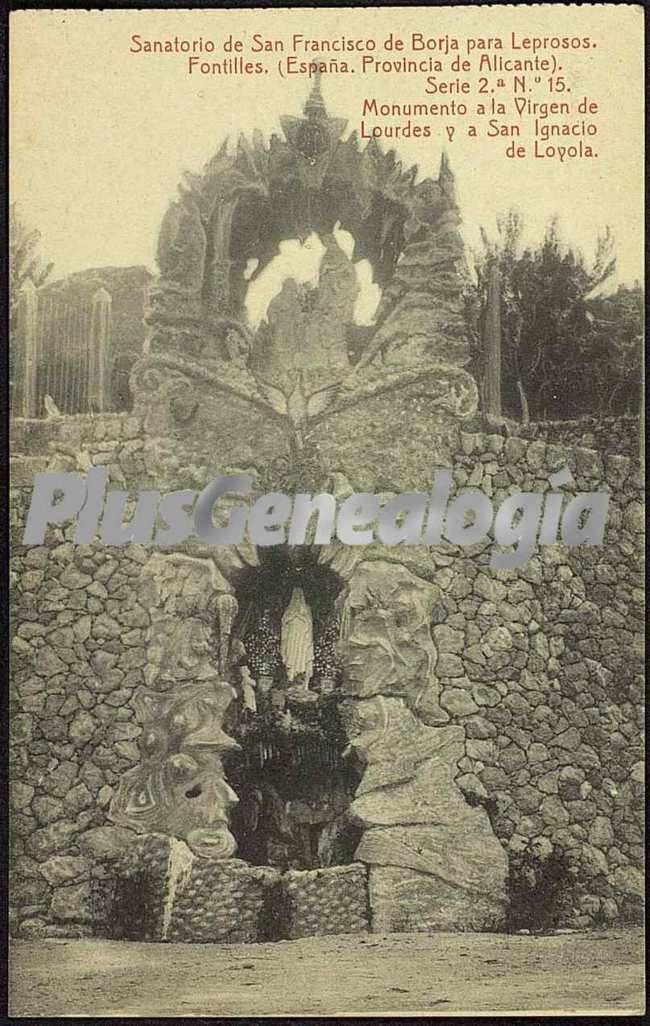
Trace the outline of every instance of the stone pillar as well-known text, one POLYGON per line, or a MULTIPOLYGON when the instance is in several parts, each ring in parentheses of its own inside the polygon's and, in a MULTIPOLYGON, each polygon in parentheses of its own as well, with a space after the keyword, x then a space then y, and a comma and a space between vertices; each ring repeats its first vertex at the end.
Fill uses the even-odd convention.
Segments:
POLYGON ((239 800, 225 779, 224 760, 240 746, 223 728, 225 715, 237 693, 215 664, 216 642, 229 645, 230 631, 237 611, 235 597, 223 595, 229 585, 210 560, 172 552, 152 555, 143 574, 143 586, 151 618, 147 639, 146 683, 134 696, 135 717, 142 730, 138 743, 142 757, 140 763, 122 775, 108 814, 112 822, 142 834, 155 833, 185 841, 195 855, 208 858, 229 859, 234 853, 237 844, 229 829, 230 810, 239 800), (215 604, 218 608, 219 636, 215 631, 215 604))
POLYGON ((17 415, 26 418, 35 418, 38 414, 37 376, 38 358, 37 316, 38 312, 38 294, 32 279, 28 278, 20 289, 17 310, 17 330, 15 342, 19 369, 15 411, 17 415))
POLYGON ((210 313, 215 317, 223 317, 225 312, 230 310, 230 270, 231 266, 230 253, 230 245, 234 213, 239 202, 239 195, 235 194, 217 205, 212 225, 213 253, 211 264, 208 270, 210 278, 210 297, 208 303, 210 313))
POLYGON ((485 331, 484 339, 485 345, 484 393, 485 413, 497 417, 502 416, 501 403, 501 347, 500 294, 501 290, 500 273, 497 261, 493 260, 489 269, 485 331))
POLYGON ((110 408, 110 374, 109 363, 111 340, 111 295, 101 286, 93 295, 92 304, 90 341, 89 339, 88 396, 89 404, 93 404, 98 412, 102 412, 110 408))
POLYGON ((354 823, 365 828, 354 859, 367 864, 372 932, 501 929, 505 915, 507 865, 505 853, 493 831, 485 808, 469 806, 455 780, 464 751, 464 729, 448 723, 448 715, 438 702, 439 683, 435 671, 439 661, 430 630, 437 586, 416 577, 411 571, 396 564, 366 559, 357 566, 349 582, 346 643, 343 648, 343 688, 349 697, 346 709, 349 755, 356 752, 356 762, 365 768, 349 812, 354 823))

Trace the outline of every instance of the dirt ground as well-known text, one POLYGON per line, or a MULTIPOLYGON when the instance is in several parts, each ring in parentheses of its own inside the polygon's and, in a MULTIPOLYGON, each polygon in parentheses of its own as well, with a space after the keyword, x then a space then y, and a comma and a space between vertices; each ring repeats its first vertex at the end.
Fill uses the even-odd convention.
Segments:
POLYGON ((10 953, 10 1015, 20 1017, 69 1016, 90 1017, 309 1016, 350 1013, 364 1018, 393 1013, 443 1015, 464 1012, 469 1015, 522 1011, 640 1013, 643 1009, 643 937, 640 928, 539 937, 483 934, 402 934, 329 937, 251 945, 152 944, 90 940, 13 941, 10 953))

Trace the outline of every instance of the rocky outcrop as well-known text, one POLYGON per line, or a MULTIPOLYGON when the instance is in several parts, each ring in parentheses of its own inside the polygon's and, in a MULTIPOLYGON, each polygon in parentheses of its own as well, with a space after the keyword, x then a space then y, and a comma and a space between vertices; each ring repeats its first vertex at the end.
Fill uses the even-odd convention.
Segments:
POLYGON ((426 727, 399 699, 379 697, 359 703, 353 712, 351 746, 359 753, 367 768, 349 813, 366 829, 355 855, 370 866, 370 887, 383 894, 380 912, 371 901, 373 929, 428 929, 435 920, 439 929, 465 928, 470 921, 458 913, 464 907, 476 928, 495 926, 504 921, 507 860, 483 808, 469 806, 454 779, 463 750, 463 730, 453 727, 426 727), (426 916, 420 917, 421 897, 415 904, 404 896, 407 892, 417 896, 420 877, 430 877, 426 892, 433 896, 438 886, 442 904, 438 909, 433 903, 426 916), (380 882, 398 878, 401 884, 390 901, 390 891, 380 882), (383 867, 398 868, 400 875, 386 874, 383 867), (486 918, 480 923, 479 908, 486 918))
POLYGON ((344 688, 348 695, 363 699, 373 695, 404 696, 411 707, 420 709, 428 722, 445 722, 448 717, 437 704, 438 690, 436 672, 437 654, 431 635, 431 621, 432 611, 441 594, 437 587, 417 576, 404 566, 379 560, 366 560, 356 567, 350 580, 342 613, 344 644, 344 688))

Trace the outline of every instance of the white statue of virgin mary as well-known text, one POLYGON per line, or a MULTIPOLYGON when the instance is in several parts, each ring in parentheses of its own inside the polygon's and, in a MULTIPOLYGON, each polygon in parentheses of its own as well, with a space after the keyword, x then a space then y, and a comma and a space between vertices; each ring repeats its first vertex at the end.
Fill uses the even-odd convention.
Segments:
POLYGON ((281 654, 289 682, 299 679, 304 687, 307 687, 312 675, 314 654, 313 645, 313 623, 311 611, 306 601, 301 587, 295 586, 292 592, 291 599, 283 615, 281 623, 281 654))

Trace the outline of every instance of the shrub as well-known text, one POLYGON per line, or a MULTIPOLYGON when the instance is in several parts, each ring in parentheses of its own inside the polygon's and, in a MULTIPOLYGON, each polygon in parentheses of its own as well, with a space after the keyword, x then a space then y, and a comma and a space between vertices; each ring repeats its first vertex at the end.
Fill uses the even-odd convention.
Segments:
POLYGON ((507 886, 509 903, 506 915, 506 927, 510 932, 528 928, 532 932, 544 932, 556 928, 565 914, 569 911, 572 888, 572 879, 566 854, 558 849, 551 849, 548 853, 533 841, 523 851, 511 854, 507 886))

